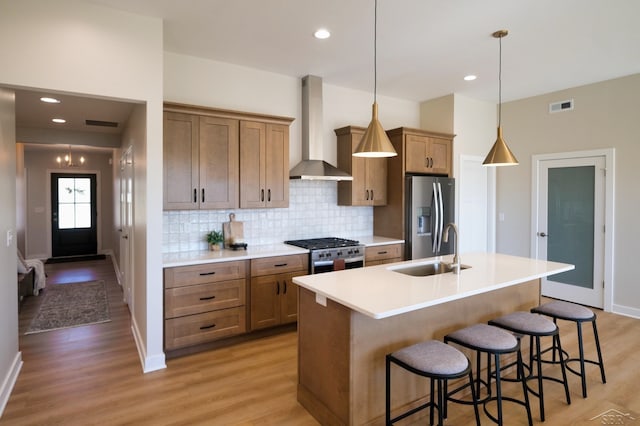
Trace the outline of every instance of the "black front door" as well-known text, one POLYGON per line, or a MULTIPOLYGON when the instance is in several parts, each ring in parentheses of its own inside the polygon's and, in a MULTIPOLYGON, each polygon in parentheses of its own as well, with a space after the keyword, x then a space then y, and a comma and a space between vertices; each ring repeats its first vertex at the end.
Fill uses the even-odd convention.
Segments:
POLYGON ((97 254, 97 235, 96 180, 96 174, 53 173, 51 185, 52 215, 52 257, 69 256, 97 254))

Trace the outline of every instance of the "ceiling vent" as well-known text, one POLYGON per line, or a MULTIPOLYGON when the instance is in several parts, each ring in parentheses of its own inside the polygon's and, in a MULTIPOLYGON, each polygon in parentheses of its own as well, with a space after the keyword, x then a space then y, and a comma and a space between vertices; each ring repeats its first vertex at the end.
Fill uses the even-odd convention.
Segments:
POLYGON ((573 110, 574 108, 574 101, 575 100, 572 99, 568 100, 551 103, 549 105, 549 113, 553 113, 573 110))
POLYGON ((86 125, 90 126, 109 127, 115 128, 119 126, 117 122, 106 121, 94 120, 87 120, 89 119, 85 120, 86 125))

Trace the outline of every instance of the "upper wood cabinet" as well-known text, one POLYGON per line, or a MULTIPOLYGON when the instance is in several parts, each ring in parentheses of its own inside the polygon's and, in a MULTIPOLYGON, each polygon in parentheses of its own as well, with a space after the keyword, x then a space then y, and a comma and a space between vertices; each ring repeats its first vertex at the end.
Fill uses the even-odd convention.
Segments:
POLYGON ((450 139, 442 139, 425 135, 412 133, 407 133, 404 138, 405 148, 405 171, 409 173, 420 173, 429 174, 450 175, 451 171, 452 144, 450 139))
POLYGON ((365 158, 352 156, 366 129, 360 127, 348 126, 335 130, 337 141, 338 168, 348 173, 353 177, 353 181, 338 181, 338 205, 357 206, 381 206, 387 204, 387 158, 365 158))
POLYGON ((288 174, 289 156, 289 126, 251 121, 240 121, 240 208, 289 207, 289 178, 288 174))
POLYGON ((169 103, 164 104, 164 189, 163 208, 167 210, 287 207, 289 199, 289 126, 293 118, 269 116, 169 103))

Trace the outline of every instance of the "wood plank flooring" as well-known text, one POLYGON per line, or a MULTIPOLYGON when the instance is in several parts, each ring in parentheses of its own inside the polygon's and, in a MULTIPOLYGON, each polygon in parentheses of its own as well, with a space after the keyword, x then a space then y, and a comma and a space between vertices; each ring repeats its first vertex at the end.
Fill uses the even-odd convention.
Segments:
MULTIPOLYGON (((38 307, 41 297, 27 297, 20 313, 20 343, 24 365, 1 420, 0 425, 315 425, 319 424, 296 402, 297 362, 297 340, 295 332, 289 332, 227 347, 168 360, 166 370, 143 374, 131 332, 128 308, 122 303, 122 292, 117 283, 111 259, 47 265, 48 284, 104 279, 109 293, 111 322, 24 336, 24 332, 38 307)), ((601 384, 596 367, 589 367, 588 399, 581 398, 579 377, 569 375, 572 404, 568 407, 564 401, 562 386, 545 382, 547 425, 603 425, 602 418, 591 419, 611 409, 630 414, 636 419, 624 418, 620 424, 640 424, 640 367, 640 320, 598 312, 598 324, 601 335, 608 384, 601 384)), ((447 425, 472 425, 472 409, 451 403, 447 425)), ((525 425, 523 410, 508 403, 505 408, 506 425, 525 425)), ((563 346, 575 353, 576 332, 572 324, 561 324, 563 346)), ((534 422, 540 425, 536 399, 532 397, 534 422)), ((591 334, 586 331, 587 352, 592 351, 591 334)), ((424 420, 408 419, 401 424, 424 424, 424 420)), ((482 424, 492 424, 483 413, 482 424)), ((508 385, 505 392, 514 391, 508 385)))

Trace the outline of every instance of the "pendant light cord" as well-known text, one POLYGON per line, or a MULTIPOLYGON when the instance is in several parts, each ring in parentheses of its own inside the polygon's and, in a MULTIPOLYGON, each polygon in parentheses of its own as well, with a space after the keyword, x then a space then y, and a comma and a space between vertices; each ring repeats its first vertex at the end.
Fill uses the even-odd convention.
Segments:
POLYGON ((374 5, 374 104, 377 100, 377 0, 375 0, 374 5))
POLYGON ((502 52, 502 36, 500 36, 499 39, 499 91, 499 121, 498 125, 500 128, 501 124, 501 82, 502 66, 501 62, 502 52))

